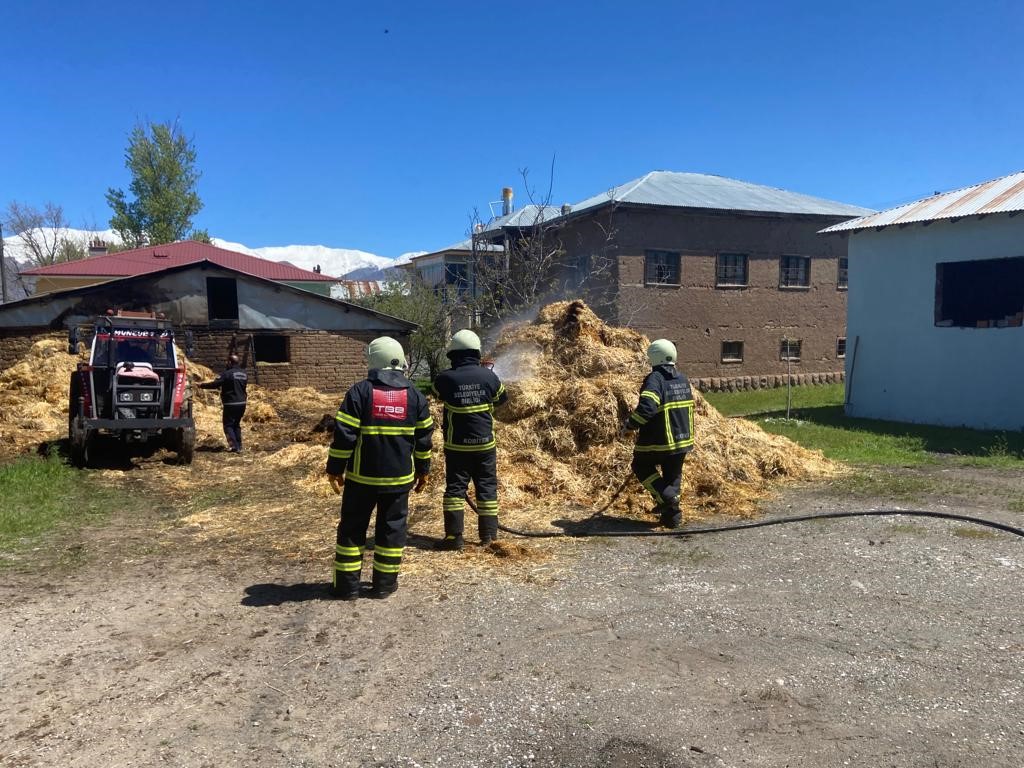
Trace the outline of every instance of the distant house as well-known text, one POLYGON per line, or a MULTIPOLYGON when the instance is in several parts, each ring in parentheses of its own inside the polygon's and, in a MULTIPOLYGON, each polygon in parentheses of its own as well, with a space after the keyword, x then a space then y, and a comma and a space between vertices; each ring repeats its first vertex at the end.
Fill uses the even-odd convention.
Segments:
POLYGON ((339 393, 366 374, 365 347, 374 337, 387 334, 405 341, 416 325, 365 308, 203 259, 72 289, 43 294, 0 305, 0 363, 4 368, 14 363, 40 336, 66 335, 68 328, 90 323, 95 316, 113 308, 161 312, 171 319, 179 332, 178 345, 185 348, 188 335, 194 348, 191 358, 219 371, 231 351, 241 355, 256 382, 274 388, 305 386, 339 393))
POLYGON ((1024 430, 1024 215, 1024 173, 1018 173, 828 227, 823 233, 849 238, 849 290, 847 364, 847 413, 853 416, 942 425, 1024 430))
MULTIPOLYGON (((585 298, 611 323, 630 326, 652 337, 667 337, 677 342, 682 368, 704 388, 774 386, 791 370, 799 382, 838 381, 842 377, 845 338, 846 290, 846 242, 817 236, 822 227, 868 213, 868 209, 775 188, 705 174, 656 171, 575 204, 557 207, 529 205, 518 211, 505 212, 473 236, 473 244, 502 247, 506 263, 516 260, 517 244, 540 235, 561 250, 557 280, 560 296, 585 298)), ((421 273, 458 260, 450 250, 413 260, 421 273)), ((471 282, 477 292, 491 289, 478 278, 471 282)))
POLYGON ((451 322, 457 329, 476 326, 476 314, 466 303, 477 293, 476 260, 483 252, 493 257, 501 254, 504 248, 500 245, 478 240, 475 246, 472 237, 445 247, 413 258, 404 268, 415 273, 426 283, 434 287, 448 302, 453 303, 451 322))
POLYGON ((172 267, 204 261, 253 276, 270 280, 324 295, 330 295, 332 285, 341 282, 338 278, 299 268, 286 263, 272 261, 195 241, 181 241, 172 243, 112 253, 90 247, 90 253, 96 254, 80 260, 23 270, 21 274, 34 282, 36 294, 86 286, 110 280, 156 272, 172 267))

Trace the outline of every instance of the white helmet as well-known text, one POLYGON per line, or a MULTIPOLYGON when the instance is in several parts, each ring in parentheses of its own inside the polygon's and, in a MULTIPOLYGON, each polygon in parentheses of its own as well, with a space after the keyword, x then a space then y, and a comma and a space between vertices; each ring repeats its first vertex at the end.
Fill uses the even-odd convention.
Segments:
POLYGON ((481 352, 481 341, 478 335, 471 330, 466 329, 458 332, 451 338, 448 348, 448 352, 469 351, 481 352))
POLYGON ((370 369, 393 369, 400 370, 404 368, 406 363, 404 349, 398 341, 390 337, 385 336, 374 339, 368 346, 367 355, 370 369))
POLYGON ((654 367, 665 364, 669 364, 674 365, 677 360, 677 351, 675 345, 670 341, 666 339, 658 339, 651 343, 647 350, 647 354, 650 364, 654 367))

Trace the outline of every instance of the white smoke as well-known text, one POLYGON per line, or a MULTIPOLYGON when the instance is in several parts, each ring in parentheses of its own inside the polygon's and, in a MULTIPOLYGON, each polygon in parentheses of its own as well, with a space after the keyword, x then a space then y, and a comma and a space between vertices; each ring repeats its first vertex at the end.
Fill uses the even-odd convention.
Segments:
POLYGON ((499 356, 494 360, 493 371, 502 381, 513 382, 531 378, 537 374, 542 352, 538 346, 526 343, 512 345, 502 350, 499 356))

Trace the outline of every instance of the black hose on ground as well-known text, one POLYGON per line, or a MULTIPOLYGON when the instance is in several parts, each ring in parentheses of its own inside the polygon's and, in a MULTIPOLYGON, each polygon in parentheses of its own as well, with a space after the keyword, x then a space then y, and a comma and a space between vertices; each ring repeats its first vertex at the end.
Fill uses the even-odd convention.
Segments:
POLYGON ((861 517, 876 517, 895 516, 922 517, 970 523, 1002 531, 1024 538, 1024 529, 995 521, 973 516, 923 510, 898 510, 894 509, 832 512, 784 517, 738 523, 715 527, 665 530, 602 531, 594 530, 540 532, 520 530, 499 524, 499 529, 513 535, 532 538, 581 537, 680 537, 750 529, 815 520, 861 517))

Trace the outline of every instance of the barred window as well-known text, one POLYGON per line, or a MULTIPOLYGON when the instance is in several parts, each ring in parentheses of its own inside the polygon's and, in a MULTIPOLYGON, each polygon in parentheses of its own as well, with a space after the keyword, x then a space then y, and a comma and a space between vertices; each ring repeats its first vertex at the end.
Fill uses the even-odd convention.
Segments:
POLYGON ((837 359, 845 358, 846 350, 846 337, 838 337, 836 347, 836 355, 837 359))
POLYGON ((780 359, 784 361, 800 362, 801 354, 802 340, 784 339, 780 345, 780 359))
POLYGON ((748 258, 747 254, 721 253, 717 256, 716 286, 746 286, 748 282, 748 258))
POLYGON ((838 261, 837 290, 848 290, 848 257, 840 257, 838 261))
POLYGON ((796 256, 782 256, 780 260, 780 287, 809 287, 809 266, 810 260, 808 257, 796 256))
POLYGON ((645 254, 645 285, 680 285, 680 264, 681 258, 678 252, 647 250, 645 254))
POLYGON ((721 347, 721 362, 726 363, 734 363, 743 361, 743 341, 723 341, 721 347))

